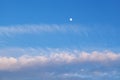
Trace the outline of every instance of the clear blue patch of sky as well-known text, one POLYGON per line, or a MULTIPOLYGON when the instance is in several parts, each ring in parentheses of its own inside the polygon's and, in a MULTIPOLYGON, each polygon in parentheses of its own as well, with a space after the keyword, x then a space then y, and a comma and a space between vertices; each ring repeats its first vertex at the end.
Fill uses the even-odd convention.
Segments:
POLYGON ((98 1, 94 0, 62 0, 58 1, 54 0, 48 1, 50 0, 19 0, 21 1, 15 0, 1 0, 0 3, 0 25, 6 25, 23 24, 39 24, 43 23, 48 24, 50 23, 57 24, 69 23, 68 17, 73 17, 73 23, 86 24, 108 24, 112 25, 119 26, 120 16, 120 4, 119 6, 120 1, 118 0, 102 0, 98 1))

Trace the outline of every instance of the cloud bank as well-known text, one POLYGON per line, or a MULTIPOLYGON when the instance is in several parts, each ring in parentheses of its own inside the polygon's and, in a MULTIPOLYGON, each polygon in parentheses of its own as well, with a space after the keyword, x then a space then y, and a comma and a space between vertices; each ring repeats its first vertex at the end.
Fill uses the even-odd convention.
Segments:
POLYGON ((119 76, 120 72, 120 68, 119 70, 120 64, 120 54, 112 51, 92 51, 90 52, 82 51, 75 49, 55 49, 47 48, 49 49, 33 48, 9 48, 5 49, 1 49, 0 52, 1 56, 0 57, 0 80, 34 80, 32 79, 39 80, 81 80, 79 79, 86 80, 105 80, 103 79, 112 80, 119 80, 120 78, 119 76), (13 55, 17 54, 17 53, 21 55, 15 56, 11 56, 13 55))
MULTIPOLYGON (((83 64, 87 63, 89 64, 93 63, 97 64, 101 64, 105 66, 106 65, 113 65, 111 64, 116 62, 119 63, 120 61, 120 54, 113 52, 107 51, 101 52, 97 51, 89 52, 81 51, 83 52, 76 50, 70 51, 64 50, 60 51, 62 50, 56 50, 58 51, 55 50, 51 51, 53 50, 49 50, 43 51, 45 50, 34 49, 34 52, 37 52, 38 55, 34 55, 34 56, 29 55, 31 50, 27 51, 21 51, 24 53, 28 53, 26 56, 25 54, 18 57, 6 56, 1 56, 0 59, 0 70, 16 70, 24 68, 35 67, 33 66, 40 67, 44 67, 42 66, 46 67, 58 65, 62 66, 61 65, 75 64, 73 63, 78 64, 83 64)), ((22 50, 21 48, 19 51, 22 50)))

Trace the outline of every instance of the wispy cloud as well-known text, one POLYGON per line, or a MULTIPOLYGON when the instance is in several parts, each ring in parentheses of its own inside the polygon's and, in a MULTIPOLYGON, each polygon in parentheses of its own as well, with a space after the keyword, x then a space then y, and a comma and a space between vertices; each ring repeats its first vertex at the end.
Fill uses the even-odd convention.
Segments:
POLYGON ((37 25, 31 24, 33 25, 22 25, 8 26, 0 26, 0 35, 4 35, 19 34, 25 34, 34 33, 49 32, 79 32, 83 33, 88 30, 86 29, 85 28, 80 26, 81 25, 59 25, 55 24, 47 25, 46 24, 42 25, 37 25))

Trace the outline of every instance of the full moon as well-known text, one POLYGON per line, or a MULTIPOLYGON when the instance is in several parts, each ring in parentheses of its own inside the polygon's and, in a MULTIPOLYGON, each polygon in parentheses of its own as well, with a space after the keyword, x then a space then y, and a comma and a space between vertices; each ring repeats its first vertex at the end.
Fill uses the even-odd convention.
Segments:
POLYGON ((71 21, 74 19, 70 18, 68 19, 71 21))

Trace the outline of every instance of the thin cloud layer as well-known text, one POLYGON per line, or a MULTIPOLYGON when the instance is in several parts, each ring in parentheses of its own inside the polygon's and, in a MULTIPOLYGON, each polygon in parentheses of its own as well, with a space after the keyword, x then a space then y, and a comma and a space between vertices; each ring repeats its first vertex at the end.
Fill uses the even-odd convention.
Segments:
MULTIPOLYGON (((2 56, 0 58, 0 70, 19 70, 24 68, 37 67, 44 67, 42 66, 47 67, 54 66, 58 67, 59 64, 59 66, 64 65, 71 65, 75 63, 76 64, 86 64, 84 63, 93 64, 91 63, 106 65, 111 65, 117 62, 119 65, 120 58, 120 54, 113 52, 107 51, 101 52, 97 51, 89 52, 82 52, 75 50, 71 51, 63 50, 57 50, 57 51, 50 49, 52 50, 49 50, 45 51, 43 50, 41 51, 45 53, 41 53, 41 52, 38 53, 39 55, 32 56, 28 55, 22 55, 18 57, 14 57, 10 56, 12 57, 2 56)), ((35 51, 35 49, 34 48, 34 51, 37 52, 39 51, 35 51)), ((29 53, 31 52, 29 51, 28 51, 29 53)))
POLYGON ((50 25, 23 25, 9 26, 0 26, 0 35, 4 35, 19 34, 24 34, 35 33, 50 32, 80 32, 78 31, 83 32, 85 31, 88 30, 83 27, 78 26, 80 25, 62 25, 52 24, 50 25))

